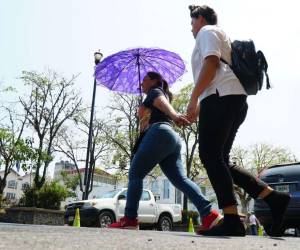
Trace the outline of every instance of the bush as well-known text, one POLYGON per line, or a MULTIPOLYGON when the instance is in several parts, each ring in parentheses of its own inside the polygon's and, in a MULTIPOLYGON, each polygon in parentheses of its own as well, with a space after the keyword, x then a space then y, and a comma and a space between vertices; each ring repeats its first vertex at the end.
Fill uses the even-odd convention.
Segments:
POLYGON ((14 206, 17 204, 15 199, 10 199, 6 197, 5 197, 2 195, 0 195, 0 208, 5 208, 9 207, 14 206))
POLYGON ((20 199, 19 204, 20 206, 31 207, 37 207, 38 194, 37 190, 33 187, 26 187, 22 196, 20 199))
POLYGON ((200 223, 198 222, 199 214, 197 211, 192 211, 182 210, 182 223, 184 224, 188 224, 189 220, 189 218, 192 218, 193 222, 194 225, 198 225, 200 223))
POLYGON ((20 200, 20 206, 32 207, 36 207, 50 209, 55 209, 59 210, 60 208, 61 201, 65 200, 67 196, 68 192, 66 188, 57 182, 56 181, 52 182, 46 182, 39 191, 34 187, 28 187, 24 192, 24 194, 20 200))

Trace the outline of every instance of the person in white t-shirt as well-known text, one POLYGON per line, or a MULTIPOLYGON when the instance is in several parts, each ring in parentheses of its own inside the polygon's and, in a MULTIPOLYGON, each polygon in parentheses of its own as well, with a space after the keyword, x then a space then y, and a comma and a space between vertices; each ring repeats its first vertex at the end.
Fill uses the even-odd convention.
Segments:
POLYGON ((249 214, 249 223, 251 230, 251 234, 253 235, 257 235, 258 233, 258 229, 259 223, 254 213, 252 212, 253 213, 249 214))
POLYGON ((224 219, 223 223, 209 230, 203 232, 204 235, 245 236, 245 229, 238 215, 237 204, 233 189, 233 184, 240 186, 253 198, 259 197, 264 199, 271 209, 273 220, 271 235, 276 236, 280 236, 284 214, 290 199, 288 194, 275 191, 266 184, 243 169, 230 162, 229 158, 229 154, 239 127, 244 121, 246 117, 248 106, 246 101, 247 95, 241 84, 228 65, 219 61, 222 58, 231 64, 231 43, 229 38, 223 30, 217 26, 217 16, 214 10, 207 6, 194 6, 189 6, 191 19, 192 32, 196 42, 192 55, 192 67, 195 85, 191 95, 187 110, 187 118, 191 121, 195 121, 199 113, 198 132, 199 130, 199 155, 207 171, 208 176, 216 194, 219 206, 224 211, 224 219))

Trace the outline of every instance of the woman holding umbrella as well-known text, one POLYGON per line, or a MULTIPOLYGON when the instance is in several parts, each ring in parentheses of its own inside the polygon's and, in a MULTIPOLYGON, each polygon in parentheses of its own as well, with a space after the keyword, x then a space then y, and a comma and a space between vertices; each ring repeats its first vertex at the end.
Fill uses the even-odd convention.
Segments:
POLYGON ((161 75, 155 72, 148 72, 144 78, 141 86, 143 92, 147 95, 142 104, 142 109, 148 108, 151 112, 148 112, 149 120, 149 125, 142 124, 142 128, 146 131, 141 141, 131 162, 129 173, 129 179, 125 212, 125 216, 117 222, 110 225, 110 228, 137 229, 138 227, 137 213, 140 199, 142 193, 144 177, 158 164, 159 164, 163 172, 173 185, 187 195, 197 208, 200 214, 202 222, 202 226, 201 230, 209 229, 219 222, 221 216, 214 210, 212 210, 210 202, 203 197, 199 187, 189 179, 185 175, 181 157, 181 142, 179 137, 172 128, 171 123, 173 120, 177 126, 187 125, 189 123, 184 116, 177 113, 173 108, 170 103, 172 99, 172 95, 169 90, 167 82, 163 79, 161 75))

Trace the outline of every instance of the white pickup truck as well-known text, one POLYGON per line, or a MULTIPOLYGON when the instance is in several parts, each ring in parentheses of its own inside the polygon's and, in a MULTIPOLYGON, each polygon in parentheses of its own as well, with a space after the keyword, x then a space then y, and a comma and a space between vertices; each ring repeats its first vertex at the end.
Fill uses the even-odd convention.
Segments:
MULTIPOLYGON (((76 208, 79 208, 81 225, 86 226, 95 226, 106 227, 120 218, 124 216, 124 211, 126 203, 126 199, 127 189, 120 189, 118 190, 114 190, 104 194, 99 199, 83 200, 69 204, 66 208, 65 219, 67 223, 71 225, 73 222, 76 208)), ((139 203, 138 218, 141 225, 148 225, 155 226, 158 230, 165 231, 171 231, 174 222, 180 222, 182 217, 181 214, 181 205, 175 204, 160 204, 156 203, 153 193, 149 190, 144 189, 139 203)))

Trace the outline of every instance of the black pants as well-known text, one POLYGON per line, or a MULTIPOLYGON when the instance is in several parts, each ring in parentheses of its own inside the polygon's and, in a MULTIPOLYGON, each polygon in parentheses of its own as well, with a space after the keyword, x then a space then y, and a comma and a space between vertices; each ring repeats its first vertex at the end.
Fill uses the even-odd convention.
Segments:
POLYGON ((244 169, 230 163, 229 155, 238 129, 245 119, 246 117, 248 106, 246 100, 246 96, 242 95, 230 95, 221 97, 216 94, 214 94, 207 97, 201 101, 199 120, 199 152, 200 158, 206 169, 208 176, 217 196, 219 207, 221 209, 225 207, 237 204, 233 189, 233 183, 242 188, 253 198, 257 198, 257 197, 267 185, 263 182, 249 173, 244 169))

